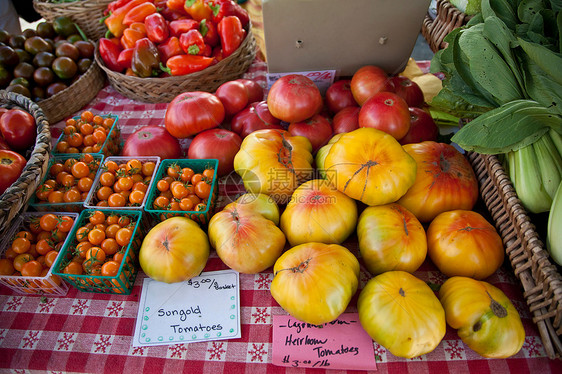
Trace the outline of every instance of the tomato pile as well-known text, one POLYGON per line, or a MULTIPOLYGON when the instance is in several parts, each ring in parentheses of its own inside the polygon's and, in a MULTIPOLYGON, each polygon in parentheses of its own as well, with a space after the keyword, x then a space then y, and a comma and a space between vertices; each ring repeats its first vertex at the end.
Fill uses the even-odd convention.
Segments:
POLYGON ((156 185, 158 193, 152 204, 154 209, 159 210, 184 211, 192 211, 201 212, 207 210, 207 205, 211 192, 215 169, 207 168, 200 173, 197 173, 192 169, 188 167, 182 167, 174 163, 167 167, 165 176, 159 180, 156 185))
POLYGON ((140 207, 144 202, 148 192, 148 188, 156 167, 157 158, 149 159, 133 158, 125 160, 121 158, 108 158, 104 163, 95 185, 95 191, 88 202, 88 206, 109 207, 113 208, 128 207, 140 207))
POLYGON ((136 222, 126 215, 112 214, 106 215, 102 210, 96 210, 91 212, 87 223, 77 229, 72 244, 68 250, 74 256, 70 259, 67 259, 61 263, 59 267, 62 273, 67 274, 82 275, 82 274, 113 277, 116 276, 123 260, 126 250, 132 239, 136 222))
POLYGON ((49 169, 46 179, 38 188, 35 194, 38 204, 45 203, 53 204, 64 203, 75 203, 85 201, 92 186, 97 172, 99 168, 101 157, 97 157, 91 154, 84 154, 76 157, 59 157, 55 158, 49 169))
POLYGON ((90 111, 86 110, 78 117, 70 118, 66 120, 62 135, 55 146, 55 153, 103 153, 107 156, 114 155, 119 153, 120 134, 118 128, 113 126, 115 122, 115 117, 107 116, 95 115, 90 111))
POLYGON ((68 215, 59 215, 51 213, 47 213, 41 216, 34 216, 22 225, 12 240, 10 246, 6 249, 0 262, 0 275, 12 276, 35 277, 45 277, 54 263, 67 236, 74 224, 74 218, 68 215))

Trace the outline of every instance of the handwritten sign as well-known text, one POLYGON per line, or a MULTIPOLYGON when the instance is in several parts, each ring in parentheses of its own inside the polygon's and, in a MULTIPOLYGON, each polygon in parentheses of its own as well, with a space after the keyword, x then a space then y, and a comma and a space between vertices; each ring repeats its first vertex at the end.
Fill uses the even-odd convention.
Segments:
POLYGON ((321 325, 313 325, 302 322, 290 316, 278 315, 273 315, 273 336, 272 361, 274 365, 295 367, 337 369, 368 370, 376 370, 376 365, 372 340, 361 326, 357 313, 345 313, 332 322, 321 325))
POLYGON ((239 287, 239 274, 231 269, 226 271, 207 272, 184 282, 169 284, 153 280, 149 278, 144 279, 133 341, 133 346, 149 346, 196 342, 237 338, 241 337, 240 322, 239 287))
POLYGON ((275 81, 276 81, 283 76, 291 74, 296 74, 303 75, 309 78, 316 84, 320 91, 323 96, 329 87, 334 81, 336 73, 336 70, 324 70, 322 71, 312 71, 298 72, 276 73, 267 73, 267 89, 269 90, 275 81))

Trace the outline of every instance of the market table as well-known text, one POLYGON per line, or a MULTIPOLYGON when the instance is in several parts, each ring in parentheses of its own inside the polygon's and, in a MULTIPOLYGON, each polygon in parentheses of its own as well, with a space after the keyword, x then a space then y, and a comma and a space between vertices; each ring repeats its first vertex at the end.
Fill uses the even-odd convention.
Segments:
MULTIPOLYGON (((281 367, 272 364, 272 316, 287 314, 271 296, 269 289, 273 276, 270 270, 254 275, 240 274, 240 298, 241 338, 237 339, 146 347, 133 347, 132 342, 143 280, 147 276, 140 270, 130 295, 112 295, 81 292, 71 287, 67 295, 62 297, 20 295, 0 285, 0 371, 21 373, 36 372, 177 372, 208 373, 217 372, 236 373, 240 372, 259 373, 346 372, 345 370, 307 369, 300 367, 281 367)), ((522 293, 520 284, 507 262, 487 280, 499 288, 510 298, 520 314, 526 331, 525 343, 519 353, 508 359, 485 359, 467 347, 449 326, 442 341, 433 352, 411 359, 405 359, 394 356, 379 344, 373 343, 378 372, 485 373, 549 373, 562 372, 562 361, 548 359, 522 293)), ((124 139, 143 125, 162 124, 167 104, 149 104, 133 101, 119 94, 110 86, 105 86, 85 108, 97 114, 113 113, 119 115, 119 123, 124 139)), ((243 186, 233 178, 223 178, 219 183, 218 209, 244 190, 243 186)), ((443 283, 446 277, 427 259, 415 275, 424 281, 438 285, 443 283)), ((244 76, 265 85, 266 63, 256 60, 244 76)), ((227 268, 213 250, 204 271, 223 270, 227 268)), ((343 244, 359 257, 357 237, 353 236, 343 244)), ((363 288, 371 276, 362 263, 359 290, 363 288)), ((53 125, 52 132, 55 140, 63 125, 62 121, 53 125)), ((355 312, 358 292, 345 312, 355 312)), ((421 62, 420 67, 427 69, 429 62, 421 62)))

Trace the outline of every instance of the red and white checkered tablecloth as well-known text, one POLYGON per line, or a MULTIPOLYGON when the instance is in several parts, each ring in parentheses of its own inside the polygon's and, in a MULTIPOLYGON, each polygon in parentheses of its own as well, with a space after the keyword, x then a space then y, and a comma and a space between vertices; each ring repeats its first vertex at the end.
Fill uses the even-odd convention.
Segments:
MULTIPOLYGON (((272 365, 272 315, 286 314, 273 298, 268 290, 273 277, 271 270, 254 275, 240 274, 241 339, 148 347, 132 347, 132 341, 144 274, 140 270, 131 295, 110 295, 80 292, 73 288, 63 297, 22 296, 0 285, 0 371, 19 373, 46 372, 131 373, 181 372, 196 373, 323 373, 345 373, 343 370, 310 369, 282 367, 272 365)), ((448 328, 445 337, 433 352, 413 359, 405 359, 394 356, 378 344, 374 344, 378 372, 383 373, 542 373, 562 373, 562 361, 548 359, 522 293, 520 284, 506 264, 487 280, 508 294, 521 315, 526 331, 525 343, 518 354, 508 359, 484 359, 463 344, 453 329, 448 328)), ((107 85, 87 107, 95 113, 111 113, 119 115, 119 123, 125 138, 141 125, 162 124, 167 104, 149 104, 137 102, 124 97, 107 85)), ((436 284, 444 283, 445 278, 428 259, 415 274, 419 279, 436 284)), ((221 181, 218 205, 223 206, 229 201, 228 197, 241 191, 238 185, 221 181)), ((256 61, 245 76, 265 85, 265 63, 256 61)), ((227 268, 213 251, 204 271, 222 270, 227 268)), ((352 236, 344 245, 358 255, 357 238, 352 236)), ((371 276, 362 266, 360 277, 360 290, 371 276)), ((62 120, 53 126, 53 135, 58 135, 63 124, 62 120)), ((359 290, 346 312, 356 312, 356 300, 359 290)))

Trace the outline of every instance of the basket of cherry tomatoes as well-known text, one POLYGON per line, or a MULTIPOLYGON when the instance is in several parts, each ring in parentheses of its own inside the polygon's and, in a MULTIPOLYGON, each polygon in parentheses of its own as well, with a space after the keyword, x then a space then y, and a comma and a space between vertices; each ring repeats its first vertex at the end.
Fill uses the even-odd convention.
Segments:
POLYGON ((148 192, 153 183, 153 178, 155 171, 160 163, 160 158, 156 156, 139 156, 135 157, 117 156, 106 158, 102 166, 100 171, 97 175, 89 194, 84 204, 85 208, 96 209, 122 209, 143 210, 148 192))
POLYGON ((104 115, 94 115, 91 111, 85 110, 80 115, 65 120, 65 125, 54 147, 53 154, 86 153, 99 153, 108 156, 117 155, 120 151, 121 142, 120 131, 118 124, 118 116, 110 114, 104 115))
POLYGON ((81 212, 75 225, 68 235, 69 239, 61 249, 61 254, 52 266, 53 272, 81 291, 90 292, 122 294, 130 294, 138 271, 138 255, 145 229, 142 220, 142 212, 138 210, 112 210, 86 209, 81 212))
POLYGON ((36 294, 43 295, 47 294, 65 296, 68 290, 68 285, 62 281, 60 277, 53 273, 53 266, 69 237, 69 233, 72 229, 78 217, 78 213, 47 213, 32 212, 23 214, 17 218, 6 234, 0 247, 0 283, 21 294, 36 294))
POLYGON ((92 187, 97 173, 104 157, 102 154, 89 154, 73 154, 55 155, 50 159, 47 174, 42 181, 34 195, 31 199, 29 205, 37 211, 51 211, 80 212, 83 208, 84 202, 87 198, 92 187))
POLYGON ((150 189, 147 202, 144 208, 152 217, 159 221, 163 221, 168 218, 176 216, 185 216, 201 224, 207 224, 213 213, 218 193, 218 180, 216 172, 218 165, 218 160, 214 159, 166 159, 161 162, 154 176, 154 182, 150 189))

